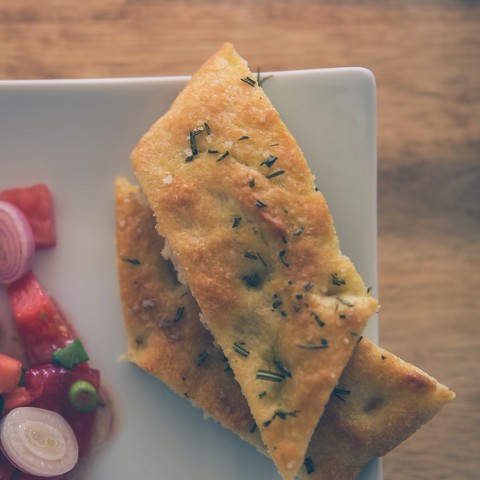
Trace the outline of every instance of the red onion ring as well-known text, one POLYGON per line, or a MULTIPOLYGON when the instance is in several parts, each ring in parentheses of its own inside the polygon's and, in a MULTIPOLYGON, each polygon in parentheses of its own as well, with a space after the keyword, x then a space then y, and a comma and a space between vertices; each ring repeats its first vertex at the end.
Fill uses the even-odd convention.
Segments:
POLYGON ((29 223, 22 211, 12 204, 4 201, 0 201, 0 284, 8 285, 19 279, 32 268, 35 249, 35 244, 31 228, 29 223))

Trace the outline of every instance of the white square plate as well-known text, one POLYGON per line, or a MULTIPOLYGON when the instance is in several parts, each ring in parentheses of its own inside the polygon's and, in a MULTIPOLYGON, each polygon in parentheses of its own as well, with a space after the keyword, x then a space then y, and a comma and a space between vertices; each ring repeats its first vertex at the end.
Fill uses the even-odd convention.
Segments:
MULTIPOLYGON (((39 182, 47 183, 54 194, 59 245, 54 249, 41 251, 36 255, 34 270, 41 281, 66 312, 84 340, 94 366, 99 368, 117 406, 117 429, 105 451, 94 460, 88 478, 92 480, 140 478, 144 479, 209 480, 279 479, 272 462, 211 420, 205 420, 201 412, 173 393, 161 383, 130 364, 120 361, 125 342, 115 266, 113 181, 118 174, 132 178, 128 157, 139 138, 168 107, 186 81, 185 77, 139 79, 31 81, 0 81, 0 188, 28 185, 39 182)), ((351 257, 368 285, 377 288, 376 225, 376 94, 374 76, 362 67, 275 73, 262 85, 305 153, 333 215, 343 252, 351 257)), ((375 459, 363 473, 361 480, 380 480, 381 463, 375 459)), ((378 323, 375 317, 368 325, 366 335, 378 340, 378 323)), ((0 322, 9 315, 4 296, 0 295, 0 322)))

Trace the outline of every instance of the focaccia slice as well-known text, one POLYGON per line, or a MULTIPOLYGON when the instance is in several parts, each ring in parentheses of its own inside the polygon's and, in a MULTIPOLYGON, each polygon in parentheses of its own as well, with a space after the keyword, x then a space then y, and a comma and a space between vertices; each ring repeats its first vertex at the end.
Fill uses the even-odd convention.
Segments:
MULTIPOLYGON (((124 179, 118 179, 115 186, 116 206, 116 233, 118 274, 127 340, 127 359, 164 382, 178 394, 187 398, 196 406, 263 452, 265 449, 246 402, 223 354, 199 320, 200 310, 186 287, 178 283, 174 269, 160 254, 165 241, 155 232, 155 220, 140 190, 124 179)), ((438 412, 455 394, 423 372, 363 338, 355 348, 350 360, 329 400, 324 413, 312 437, 299 478, 313 480, 354 479, 371 458, 382 456, 408 437, 438 412)))
POLYGON ((332 219, 322 194, 315 189, 313 176, 299 147, 243 60, 229 43, 200 68, 177 98, 168 112, 151 127, 132 152, 132 166, 157 220, 157 230, 167 240, 203 313, 205 322, 228 359, 271 456, 285 480, 292 479, 301 466, 310 437, 368 319, 377 308, 377 301, 372 297, 349 259, 341 254, 332 219))

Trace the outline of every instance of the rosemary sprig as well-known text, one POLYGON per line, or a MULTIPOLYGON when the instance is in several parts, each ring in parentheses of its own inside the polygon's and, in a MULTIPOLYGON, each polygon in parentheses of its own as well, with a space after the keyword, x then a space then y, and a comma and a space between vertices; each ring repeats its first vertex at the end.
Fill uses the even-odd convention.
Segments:
POLYGON ((256 85, 256 81, 253 79, 247 76, 247 77, 239 79, 242 81, 253 87, 256 85))
POLYGON ((279 409, 277 410, 276 410, 271 418, 263 423, 263 426, 267 427, 268 426, 277 418, 279 418, 285 421, 287 417, 296 417, 296 416, 299 411, 300 410, 287 411, 279 409))
POLYGON ((278 383, 284 380, 285 379, 285 375, 275 372, 267 370, 259 369, 261 370, 258 370, 256 375, 256 379, 264 380, 278 383))
POLYGON ((239 354, 244 357, 248 357, 250 353, 244 346, 245 345, 244 342, 234 342, 233 346, 233 350, 239 354))
POLYGON ((141 263, 138 259, 134 258, 122 258, 122 261, 128 263, 132 264, 133 265, 141 265, 141 263))
POLYGON ((229 151, 227 151, 221 155, 217 160, 216 158, 216 162, 219 162, 223 160, 227 157, 229 156, 229 151))
POLYGON ((251 275, 246 275, 242 277, 242 279, 247 287, 253 288, 257 288, 261 283, 262 280, 260 276, 257 272, 255 272, 251 275))
POLYGON ((182 306, 178 308, 175 314, 173 321, 173 323, 177 323, 182 317, 186 307, 182 306))
POLYGON ((339 277, 337 273, 332 273, 334 274, 331 274, 332 283, 337 286, 342 286, 346 284, 346 281, 343 279, 339 277))
POLYGON ((350 302, 346 300, 341 298, 341 297, 336 296, 335 298, 341 303, 349 307, 353 307, 354 305, 350 302))
POLYGON ((208 352, 206 351, 202 351, 198 356, 196 362, 196 366, 198 367, 205 361, 208 356, 208 352))
POLYGON ((274 364, 282 375, 286 376, 284 377, 292 378, 292 374, 290 370, 287 369, 283 363, 279 360, 275 358, 273 359, 274 364))
POLYGON ((266 178, 270 179, 281 175, 285 173, 285 170, 279 170, 266 176, 266 178))
POLYGON ((333 393, 334 396, 340 400, 344 402, 346 402, 344 396, 346 396, 350 395, 351 391, 349 390, 344 389, 334 388, 333 393))
POLYGON ((320 343, 321 344, 297 344, 296 346, 303 349, 310 350, 315 350, 324 349, 328 348, 329 344, 328 345, 328 340, 324 338, 321 338, 320 343))
POLYGON ((304 465, 307 473, 309 475, 315 472, 315 468, 314 466, 313 459, 310 457, 305 457, 304 461, 304 465))
POLYGON ((261 166, 265 165, 270 168, 278 159, 279 158, 273 155, 269 155, 264 161, 260 163, 260 167, 261 166))
POLYGON ((325 322, 321 320, 321 318, 316 313, 312 311, 310 314, 310 316, 314 316, 313 317, 317 323, 320 327, 324 327, 325 326, 325 322))
POLYGON ((279 257, 281 261, 284 266, 289 267, 289 263, 287 262, 285 258, 286 252, 285 250, 281 250, 279 253, 279 257))

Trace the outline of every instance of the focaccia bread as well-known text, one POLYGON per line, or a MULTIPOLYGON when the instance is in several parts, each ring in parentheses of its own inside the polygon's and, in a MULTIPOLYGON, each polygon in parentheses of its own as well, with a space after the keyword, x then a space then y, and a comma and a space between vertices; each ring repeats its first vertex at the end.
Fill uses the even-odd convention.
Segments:
POLYGON ((372 297, 349 259, 341 254, 332 219, 322 194, 315 189, 313 176, 299 147, 243 60, 227 43, 198 70, 167 112, 142 138, 131 155, 133 170, 156 216, 158 232, 166 238, 200 308, 206 325, 227 357, 271 456, 285 480, 292 479, 301 466, 311 435, 367 321, 377 308, 377 301, 372 297))
MULTIPOLYGON (((160 254, 164 240, 155 232, 155 219, 138 187, 131 185, 126 179, 118 179, 115 186, 117 263, 121 297, 128 342, 126 358, 164 382, 178 394, 187 398, 196 406, 263 452, 265 449, 246 402, 223 354, 199 320, 200 311, 188 288, 177 282, 175 270, 160 254)), ((347 366, 329 400, 324 413, 312 437, 299 477, 306 480, 354 479, 369 460, 385 454, 416 431, 454 397, 453 393, 423 372, 363 338, 356 347, 347 366)))

